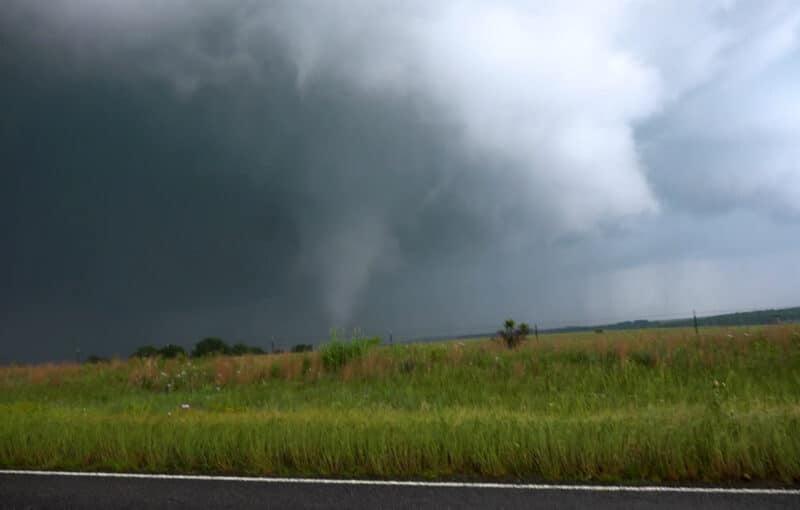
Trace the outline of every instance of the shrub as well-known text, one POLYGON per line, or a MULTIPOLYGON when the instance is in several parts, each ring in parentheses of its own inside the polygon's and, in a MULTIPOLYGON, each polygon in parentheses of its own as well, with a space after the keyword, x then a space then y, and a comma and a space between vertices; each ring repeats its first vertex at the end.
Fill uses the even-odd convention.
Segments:
POLYGON ((132 353, 130 357, 143 358, 147 358, 154 357, 158 356, 159 352, 157 348, 151 345, 145 345, 147 346, 142 346, 137 349, 134 353, 132 353))
POLYGON ((413 372, 416 367, 416 360, 410 359, 405 359, 400 362, 399 368, 402 373, 409 373, 413 372))
POLYGON ((294 346, 293 346, 291 350, 294 353, 309 352, 313 350, 313 346, 309 344, 298 344, 294 346))
POLYGON ((334 329, 331 333, 331 339, 326 343, 321 346, 320 350, 322 362, 326 370, 335 371, 346 365, 351 360, 362 357, 369 349, 380 344, 380 337, 362 337, 354 335, 349 341, 341 340, 334 329))
POLYGON ((221 338, 210 337, 204 339, 197 343, 192 353, 192 357, 202 357, 211 355, 226 354, 231 354, 231 347, 225 342, 221 338))
POLYGON ((281 374, 281 366, 280 362, 277 362, 277 361, 272 363, 270 370, 270 377, 274 379, 276 379, 280 378, 281 374))
POLYGON ((512 319, 507 319, 504 323, 504 328, 497 332, 498 337, 502 339, 510 349, 516 348, 530 333, 530 326, 526 323, 521 323, 515 328, 516 322, 512 319))
POLYGON ((231 348, 229 353, 234 355, 255 354, 262 354, 265 352, 259 347, 249 346, 243 343, 237 343, 231 348))
POLYGON ((90 364, 107 363, 111 361, 108 358, 102 357, 95 355, 89 355, 85 361, 90 364))
POLYGON ((164 358, 175 358, 180 355, 184 357, 186 353, 183 347, 173 344, 168 344, 163 347, 157 351, 158 355, 164 358))
POLYGON ((636 363, 645 367, 652 368, 656 366, 658 362, 656 356, 652 352, 644 351, 635 351, 630 353, 629 358, 636 363))

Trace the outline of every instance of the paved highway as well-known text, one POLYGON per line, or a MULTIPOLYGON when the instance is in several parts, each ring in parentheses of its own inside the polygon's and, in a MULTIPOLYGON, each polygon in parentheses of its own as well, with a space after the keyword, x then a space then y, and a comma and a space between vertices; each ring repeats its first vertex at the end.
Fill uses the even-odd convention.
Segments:
POLYGON ((262 508, 343 508, 352 509, 385 508, 443 509, 494 508, 589 508, 596 510, 627 508, 670 509, 758 509, 800 508, 800 491, 761 489, 753 491, 733 489, 610 487, 521 485, 512 486, 493 484, 431 484, 368 482, 257 479, 197 477, 167 477, 161 478, 100 475, 23 474, 0 470, 0 509, 76 508, 100 509, 119 508, 228 508, 233 509, 262 508))

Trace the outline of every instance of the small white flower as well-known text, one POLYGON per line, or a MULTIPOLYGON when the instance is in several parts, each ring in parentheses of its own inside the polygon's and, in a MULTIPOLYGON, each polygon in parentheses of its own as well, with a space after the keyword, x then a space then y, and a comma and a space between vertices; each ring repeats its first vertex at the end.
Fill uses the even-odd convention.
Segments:
POLYGON ((182 404, 181 405, 181 409, 190 409, 190 404, 186 403, 182 404))

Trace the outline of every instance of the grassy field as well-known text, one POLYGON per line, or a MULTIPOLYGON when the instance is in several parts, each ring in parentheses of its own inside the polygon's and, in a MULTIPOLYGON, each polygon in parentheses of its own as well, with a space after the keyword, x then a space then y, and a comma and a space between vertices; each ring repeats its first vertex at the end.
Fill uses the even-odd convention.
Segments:
POLYGON ((80 469, 167 472, 374 477, 634 481, 712 481, 749 480, 800 481, 800 325, 701 329, 698 338, 691 329, 635 330, 542 335, 511 351, 491 339, 374 347, 341 367, 326 367, 319 353, 256 355, 202 359, 135 359, 94 365, 54 364, 0 367, 0 466, 10 468, 80 469))

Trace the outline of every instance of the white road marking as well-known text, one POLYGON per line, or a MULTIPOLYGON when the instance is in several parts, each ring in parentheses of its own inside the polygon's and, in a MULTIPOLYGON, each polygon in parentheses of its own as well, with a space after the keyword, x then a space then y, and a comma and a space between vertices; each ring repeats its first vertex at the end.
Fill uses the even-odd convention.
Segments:
POLYGON ((382 486, 396 486, 446 488, 509 489, 567 491, 624 492, 664 493, 752 494, 761 495, 789 495, 800 496, 800 489, 732 488, 714 487, 596 485, 542 484, 439 482, 392 480, 325 479, 307 478, 251 477, 191 475, 97 472, 46 471, 34 470, 0 470, 0 475, 25 475, 79 477, 149 479, 208 481, 303 484, 382 486))

